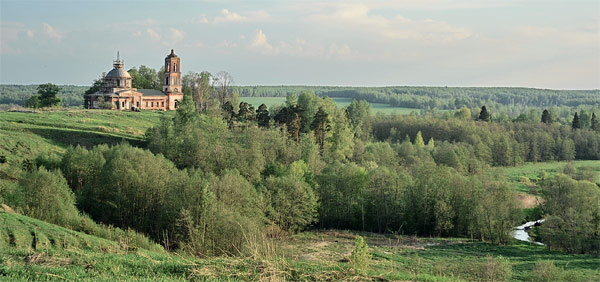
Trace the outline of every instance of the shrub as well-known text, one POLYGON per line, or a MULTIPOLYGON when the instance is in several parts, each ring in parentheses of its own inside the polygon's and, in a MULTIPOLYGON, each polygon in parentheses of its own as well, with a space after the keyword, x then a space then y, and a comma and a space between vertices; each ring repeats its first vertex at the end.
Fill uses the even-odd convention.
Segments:
POLYGON ((59 170, 48 171, 43 167, 38 168, 33 168, 31 172, 27 172, 23 174, 19 181, 19 185, 23 191, 24 200, 22 209, 26 215, 55 224, 68 227, 76 226, 79 215, 79 213, 75 206, 75 198, 65 179, 59 170))
POLYGON ((360 274, 365 274, 369 266, 369 262, 371 257, 369 253, 368 246, 363 237, 361 236, 357 236, 354 249, 351 255, 350 260, 355 271, 360 274))
POLYGON ((496 257, 488 256, 484 262, 475 265, 475 268, 473 272, 480 280, 485 281, 509 281, 512 276, 512 267, 509 260, 502 257, 496 257))

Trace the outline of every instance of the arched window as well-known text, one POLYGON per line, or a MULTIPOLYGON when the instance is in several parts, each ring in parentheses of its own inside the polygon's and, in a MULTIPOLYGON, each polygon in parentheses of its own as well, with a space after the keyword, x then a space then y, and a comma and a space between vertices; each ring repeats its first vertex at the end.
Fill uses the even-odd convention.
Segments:
POLYGON ((121 87, 121 80, 119 79, 117 79, 117 87, 121 87))
POLYGON ((169 85, 169 77, 166 77, 166 83, 164 84, 169 85))
POLYGON ((177 63, 174 63, 174 70, 172 71, 177 72, 177 63))

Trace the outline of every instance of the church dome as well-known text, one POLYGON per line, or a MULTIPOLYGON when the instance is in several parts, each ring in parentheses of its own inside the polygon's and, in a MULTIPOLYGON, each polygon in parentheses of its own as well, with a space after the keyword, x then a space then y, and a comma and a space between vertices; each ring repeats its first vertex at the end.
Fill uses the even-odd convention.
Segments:
POLYGON ((106 74, 106 78, 131 78, 131 75, 126 71, 122 68, 114 68, 106 74))

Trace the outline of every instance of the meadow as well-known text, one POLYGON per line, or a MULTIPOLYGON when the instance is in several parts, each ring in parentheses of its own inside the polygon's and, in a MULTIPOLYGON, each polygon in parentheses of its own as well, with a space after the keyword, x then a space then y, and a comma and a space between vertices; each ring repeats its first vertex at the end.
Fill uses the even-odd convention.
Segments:
POLYGON ((240 280, 265 281, 286 280, 337 281, 341 280, 364 281, 369 280, 390 281, 394 280, 411 281, 541 281, 549 276, 564 281, 598 281, 600 277, 600 259, 589 255, 570 255, 558 252, 547 251, 544 247, 516 242, 507 246, 494 245, 458 238, 419 238, 411 236, 387 235, 330 230, 302 232, 285 239, 274 240, 269 252, 239 257, 217 257, 195 258, 185 254, 162 251, 150 251, 135 247, 135 242, 124 240, 115 242, 84 234, 21 215, 5 211, 0 207, 0 278, 10 281, 71 281, 119 280, 123 281, 240 280), (365 272, 357 272, 349 261, 355 240, 358 235, 364 236, 369 247, 369 266, 365 272))
POLYGON ((494 168, 495 173, 499 174, 505 179, 517 190, 526 193, 536 193, 536 183, 542 180, 558 173, 568 165, 570 164, 579 171, 586 171, 597 172, 595 179, 595 181, 600 187, 600 161, 596 160, 575 160, 577 161, 565 162, 549 162, 527 163, 523 165, 512 167, 500 167, 494 168))

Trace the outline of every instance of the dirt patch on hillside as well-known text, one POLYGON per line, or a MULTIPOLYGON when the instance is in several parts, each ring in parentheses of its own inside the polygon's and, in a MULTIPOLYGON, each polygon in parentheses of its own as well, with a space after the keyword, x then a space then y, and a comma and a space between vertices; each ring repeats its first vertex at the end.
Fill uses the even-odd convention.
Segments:
POLYGON ((535 207, 541 203, 542 199, 538 196, 536 196, 524 193, 523 194, 522 192, 518 194, 519 207, 522 208, 531 208, 535 207))
POLYGON ((12 214, 16 213, 12 208, 7 205, 3 204, 0 204, 0 209, 4 211, 10 213, 14 213, 12 214))

